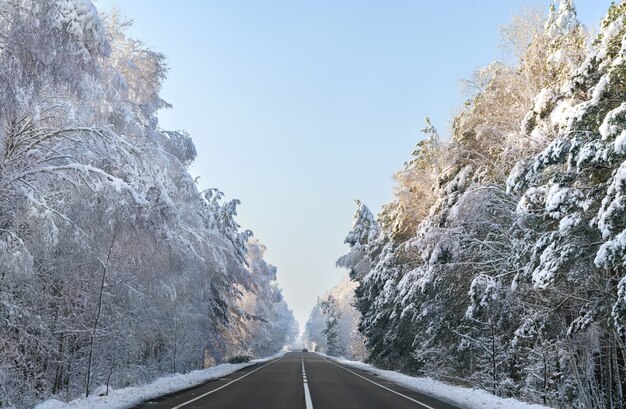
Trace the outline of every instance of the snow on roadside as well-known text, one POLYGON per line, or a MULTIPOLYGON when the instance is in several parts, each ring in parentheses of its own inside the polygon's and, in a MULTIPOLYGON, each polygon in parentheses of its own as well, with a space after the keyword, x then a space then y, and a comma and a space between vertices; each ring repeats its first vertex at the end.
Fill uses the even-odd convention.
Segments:
POLYGON ((67 403, 52 399, 47 400, 37 405, 34 409, 126 409, 131 408, 147 400, 154 399, 181 390, 185 389, 228 375, 246 367, 271 360, 282 356, 287 352, 280 352, 270 357, 252 360, 248 363, 230 364, 222 364, 206 369, 193 371, 186 374, 173 374, 159 378, 149 384, 115 390, 109 389, 109 396, 91 396, 87 398, 80 398, 67 403))
POLYGON ((545 406, 537 404, 531 404, 517 400, 513 398, 500 398, 484 390, 467 388, 449 385, 445 383, 428 378, 419 378, 406 375, 392 371, 379 369, 373 366, 362 362, 333 357, 318 353, 319 354, 334 360, 346 366, 366 371, 405 387, 428 395, 457 406, 463 409, 551 409, 545 406))

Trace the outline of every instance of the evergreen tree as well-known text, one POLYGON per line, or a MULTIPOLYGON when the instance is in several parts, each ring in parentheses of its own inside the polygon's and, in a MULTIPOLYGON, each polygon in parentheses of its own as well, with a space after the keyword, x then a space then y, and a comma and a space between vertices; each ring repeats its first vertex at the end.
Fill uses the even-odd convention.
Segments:
MULTIPOLYGON (((351 252, 338 261, 360 285, 355 289, 356 306, 362 315, 360 327, 370 352, 369 360, 381 366, 444 379, 459 379, 502 396, 514 396, 559 407, 624 408, 626 278, 623 271, 624 259, 623 177, 624 129, 624 51, 625 2, 611 7, 590 52, 584 28, 577 20, 573 1, 565 0, 551 10, 546 22, 519 19, 502 31, 518 59, 517 67, 494 63, 480 70, 474 78, 475 91, 454 121, 450 141, 443 143, 431 137, 421 143, 414 158, 399 172, 396 200, 383 208, 378 220, 380 227, 373 240, 350 240, 351 252)), ((354 220, 362 220, 360 208, 354 220)))

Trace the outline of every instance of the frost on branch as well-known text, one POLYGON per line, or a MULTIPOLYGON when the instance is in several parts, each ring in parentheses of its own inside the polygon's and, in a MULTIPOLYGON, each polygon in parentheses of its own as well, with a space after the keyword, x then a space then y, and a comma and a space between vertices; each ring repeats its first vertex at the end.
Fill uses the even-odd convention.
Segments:
POLYGON ((77 51, 86 62, 98 56, 108 53, 109 49, 109 43, 102 23, 99 16, 96 8, 90 0, 57 0, 57 4, 59 11, 58 24, 66 33, 72 37, 76 45, 77 51))

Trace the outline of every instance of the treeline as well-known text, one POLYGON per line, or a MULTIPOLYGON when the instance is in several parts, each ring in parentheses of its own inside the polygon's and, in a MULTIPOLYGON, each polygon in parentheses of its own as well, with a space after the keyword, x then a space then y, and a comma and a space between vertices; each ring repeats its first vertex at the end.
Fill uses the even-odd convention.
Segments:
POLYGON ((454 120, 450 138, 443 142, 430 122, 412 157, 397 174, 396 200, 384 206, 377 219, 359 202, 353 230, 346 239, 352 250, 338 261, 358 284, 355 304, 362 316, 359 326, 369 350, 369 360, 379 366, 489 390, 498 396, 513 397, 561 408, 625 408, 626 397, 626 1, 611 6, 601 24, 600 32, 591 39, 578 21, 572 0, 562 0, 558 7, 552 7, 546 22, 532 13, 514 19, 513 24, 501 30, 506 44, 517 61, 512 67, 498 62, 479 70, 470 84, 472 95, 454 120))
POLYGON ((346 275, 338 285, 332 289, 323 297, 318 299, 311 312, 303 334, 303 340, 305 345, 309 350, 328 354, 334 356, 341 356, 354 360, 363 360, 367 358, 367 352, 364 339, 358 328, 361 315, 354 307, 354 291, 357 284, 346 275))
POLYGON ((263 247, 235 223, 237 200, 225 201, 217 188, 199 192, 187 169, 196 156, 195 146, 187 133, 160 129, 155 113, 169 105, 158 96, 167 70, 164 57, 124 33, 130 24, 115 14, 101 16, 89 0, 1 0, 0 5, 0 407, 31 407, 38 401, 52 396, 65 401, 90 392, 100 385, 116 388, 147 382, 163 374, 203 368, 241 354, 270 354, 290 342, 296 331, 294 318, 276 285, 275 268, 262 261, 263 247))

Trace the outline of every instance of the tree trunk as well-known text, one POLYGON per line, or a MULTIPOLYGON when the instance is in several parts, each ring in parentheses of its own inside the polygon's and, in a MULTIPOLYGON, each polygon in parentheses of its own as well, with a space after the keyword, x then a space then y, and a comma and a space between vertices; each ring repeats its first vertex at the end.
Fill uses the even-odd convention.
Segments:
POLYGON ((108 396, 110 381, 112 375, 114 370, 115 365, 115 361, 112 362, 111 367, 109 373, 107 377, 106 386, 106 391, 105 396, 108 396))
POLYGON ((495 329, 493 323, 490 322, 491 330, 491 350, 492 360, 493 382, 494 393, 496 396, 500 396, 498 388, 498 383, 497 362, 497 358, 495 340, 495 329))
POLYGON ((99 257, 98 259, 103 272, 99 292, 97 313, 94 322, 93 328, 90 335, 90 340, 85 387, 85 396, 88 398, 91 379, 91 370, 93 354, 94 343, 96 336, 98 325, 102 310, 104 288, 106 284, 106 275, 108 266, 117 233, 117 229, 115 229, 111 241, 106 259, 103 263, 99 257))

